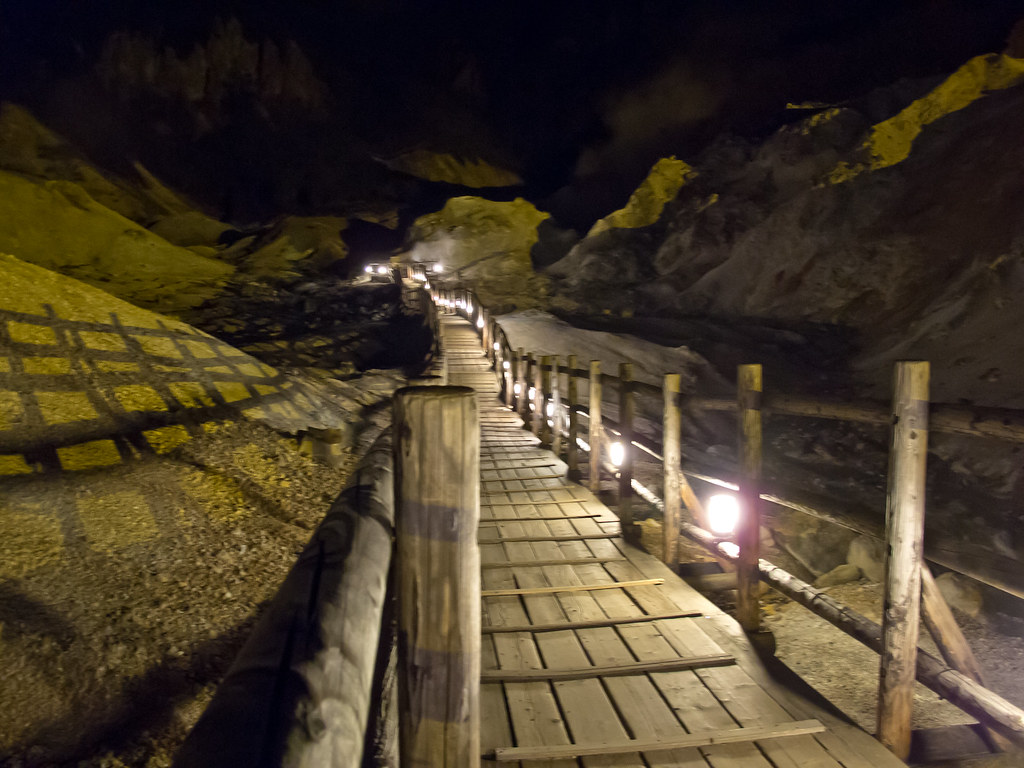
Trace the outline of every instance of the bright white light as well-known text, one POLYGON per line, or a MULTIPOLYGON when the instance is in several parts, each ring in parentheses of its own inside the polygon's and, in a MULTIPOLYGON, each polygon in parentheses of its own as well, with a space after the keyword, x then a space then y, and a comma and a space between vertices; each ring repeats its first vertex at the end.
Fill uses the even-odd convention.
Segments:
POLYGON ((590 450, 590 445, 586 441, 581 438, 577 437, 576 441, 578 446, 584 451, 589 452, 590 450))
POLYGON ((433 266, 433 271, 436 273, 441 273, 443 270, 443 266, 439 263, 435 263, 433 266))
POLYGON ((387 274, 388 270, 386 266, 381 265, 377 267, 377 273, 381 275, 383 275, 387 274))
POLYGON ((374 269, 373 265, 366 265, 364 269, 365 273, 371 273, 375 270, 374 269))
MULTIPOLYGON (((428 290, 428 292, 431 288, 431 286, 429 282, 425 282, 424 285, 425 290, 428 290)), ((423 279, 426 280, 425 276, 423 279)))
POLYGON ((479 329, 483 329, 484 327, 484 320, 482 316, 477 319, 476 323, 476 327, 479 329))
MULTIPOLYGON (((510 362, 506 360, 507 361, 503 361, 503 369, 505 370, 509 370, 511 366, 510 367, 510 362)), ((516 387, 518 388, 519 386, 517 383, 516 387)), ((515 393, 518 394, 518 391, 515 393)))
POLYGON ((465 307, 465 301, 461 299, 457 299, 455 303, 457 308, 462 309, 465 307))
POLYGON ((420 273, 417 273, 413 275, 414 279, 423 282, 425 282, 427 278, 424 274, 420 273))
POLYGON ((534 386, 530 386, 528 390, 528 398, 532 401, 536 400, 536 390, 534 386))
POLYGON ((554 411, 554 402, 548 402, 545 409, 546 415, 549 419, 553 417, 554 411))
MULTIPOLYGON (((521 393, 521 384, 515 383, 513 387, 513 393, 518 397, 521 393)), ((506 361, 505 365, 508 366, 508 362, 506 361)))
POLYGON ((466 309, 467 313, 472 314, 474 310, 472 302, 467 302, 466 307, 466 309))
POLYGON ((722 535, 731 534, 735 529, 739 521, 740 513, 740 506, 738 498, 731 494, 715 494, 709 498, 706 507, 708 522, 711 532, 722 535))
POLYGON ((623 464, 625 457, 625 447, 620 441, 610 443, 608 453, 609 460, 614 467, 619 467, 623 464))
POLYGON ((496 352, 500 352, 500 343, 498 342, 494 342, 493 345, 493 350, 496 352))

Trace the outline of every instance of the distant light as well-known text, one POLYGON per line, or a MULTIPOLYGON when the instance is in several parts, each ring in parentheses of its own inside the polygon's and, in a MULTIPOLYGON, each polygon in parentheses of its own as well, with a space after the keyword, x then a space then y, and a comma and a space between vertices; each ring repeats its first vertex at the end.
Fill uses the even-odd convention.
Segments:
MULTIPOLYGON (((507 361, 503 361, 503 369, 505 370, 509 370, 510 368, 510 362, 506 360, 507 361)), ((516 387, 518 388, 519 386, 517 383, 516 387)), ((518 391, 515 393, 518 394, 518 391)))
POLYGON ((441 273, 443 270, 443 266, 439 263, 435 263, 432 268, 435 273, 441 273))
POLYGON ((625 458, 625 448, 622 442, 616 441, 609 445, 608 457, 611 464, 615 467, 621 467, 625 458))
POLYGON ((545 411, 546 415, 549 419, 553 417, 554 413, 554 402, 548 402, 545 411))
POLYGON ((372 265, 366 265, 364 269, 365 273, 372 273, 374 270, 374 266, 372 265))
POLYGON ((471 314, 473 313, 473 306, 472 302, 467 302, 466 305, 466 311, 471 314))
POLYGON ((388 270, 386 266, 381 265, 377 267, 377 273, 381 275, 383 275, 387 274, 388 270))
MULTIPOLYGON (((521 384, 517 382, 513 387, 513 393, 518 397, 521 393, 522 389, 521 384)), ((506 360, 505 365, 506 369, 508 367, 508 363, 506 360)))
POLYGON ((482 316, 479 316, 476 322, 476 326, 479 330, 484 328, 484 321, 482 316))
POLYGON ((740 505, 737 497, 731 494, 715 494, 709 498, 706 507, 709 529, 714 533, 722 535, 730 534, 736 529, 740 515, 740 505))
POLYGON ((498 342, 494 342, 493 345, 493 349, 496 353, 500 351, 500 343, 498 342))
MULTIPOLYGON (((431 291, 431 286, 429 282, 425 282, 424 285, 424 289, 429 291, 430 289, 431 291)), ((426 279, 424 276, 424 281, 426 281, 426 279)))
POLYGON ((532 401, 534 401, 536 397, 536 389, 534 386, 530 386, 528 390, 528 398, 532 401))

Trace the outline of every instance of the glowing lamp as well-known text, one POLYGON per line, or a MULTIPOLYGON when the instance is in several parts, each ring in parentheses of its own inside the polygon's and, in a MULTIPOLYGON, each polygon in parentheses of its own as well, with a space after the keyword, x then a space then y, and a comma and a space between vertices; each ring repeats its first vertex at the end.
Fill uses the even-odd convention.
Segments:
POLYGON ((507 361, 503 361, 503 369, 505 370, 509 370, 510 368, 510 362, 506 360, 507 361))
POLYGON ((530 386, 528 390, 528 397, 531 401, 535 401, 536 397, 536 390, 534 386, 530 386))
POLYGON ((479 329, 483 329, 484 327, 484 320, 482 316, 477 319, 476 323, 476 327, 479 329))
POLYGON ((493 350, 496 352, 500 352, 500 343, 498 342, 494 342, 493 345, 493 350))
POLYGON ((546 415, 549 419, 553 417, 554 413, 554 402, 548 402, 545 411, 546 415))
POLYGON ((622 442, 617 441, 610 443, 608 453, 609 460, 614 467, 619 467, 623 464, 625 457, 625 447, 622 442))
POLYGON ((740 515, 740 505, 737 497, 730 494, 715 494, 709 498, 706 507, 709 528, 714 534, 725 535, 733 533, 739 521, 740 515))
POLYGON ((373 265, 366 265, 363 270, 367 273, 372 273, 374 269, 373 265))
MULTIPOLYGON (((521 393, 522 387, 521 389, 521 384, 517 383, 515 383, 513 387, 513 393, 518 397, 521 393)), ((506 361, 505 365, 507 366, 508 364, 506 361)))
POLYGON ((380 265, 382 266, 378 266, 377 271, 378 274, 383 275, 387 274, 388 270, 386 266, 380 265))
POLYGON ((433 271, 436 273, 441 273, 443 270, 443 266, 439 263, 435 263, 433 266, 433 271))

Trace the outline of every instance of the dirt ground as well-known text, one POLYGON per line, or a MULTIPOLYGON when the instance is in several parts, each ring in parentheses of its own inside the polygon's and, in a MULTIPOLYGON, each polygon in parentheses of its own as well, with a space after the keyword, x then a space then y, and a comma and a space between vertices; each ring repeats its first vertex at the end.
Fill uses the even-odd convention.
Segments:
POLYGON ((238 422, 192 442, 171 456, 153 457, 106 472, 32 480, 4 489, 4 511, 46 506, 58 510, 71 501, 77 514, 64 520, 63 549, 52 554, 48 567, 34 569, 0 588, 0 657, 0 765, 15 767, 70 765, 91 768, 170 766, 172 755, 209 700, 218 681, 245 640, 262 604, 271 597, 343 484, 355 458, 349 453, 338 470, 301 455, 293 441, 258 423, 238 422), (90 500, 104 499, 106 514, 89 518, 90 500))

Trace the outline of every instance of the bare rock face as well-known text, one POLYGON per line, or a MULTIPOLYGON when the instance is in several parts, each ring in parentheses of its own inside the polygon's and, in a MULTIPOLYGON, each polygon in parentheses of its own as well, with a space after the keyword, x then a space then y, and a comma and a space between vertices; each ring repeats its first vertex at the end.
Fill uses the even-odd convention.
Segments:
POLYGON ((954 572, 946 572, 936 578, 936 584, 949 606, 974 618, 978 617, 981 612, 983 604, 983 599, 981 590, 975 581, 954 572))
POLYGON ((247 39, 240 23, 234 18, 217 24, 207 41, 184 54, 167 47, 161 49, 155 41, 143 35, 130 32, 119 32, 112 35, 103 48, 96 70, 103 85, 126 101, 146 94, 179 100, 200 111, 206 118, 216 121, 224 101, 232 92, 241 91, 272 103, 290 104, 311 110, 322 108, 327 97, 327 87, 315 76, 312 64, 294 41, 288 40, 280 47, 271 40, 253 41, 247 39))
POLYGON ((866 536, 858 536, 850 542, 847 557, 847 563, 858 567, 865 577, 872 581, 881 582, 884 577, 884 546, 882 542, 866 536))

